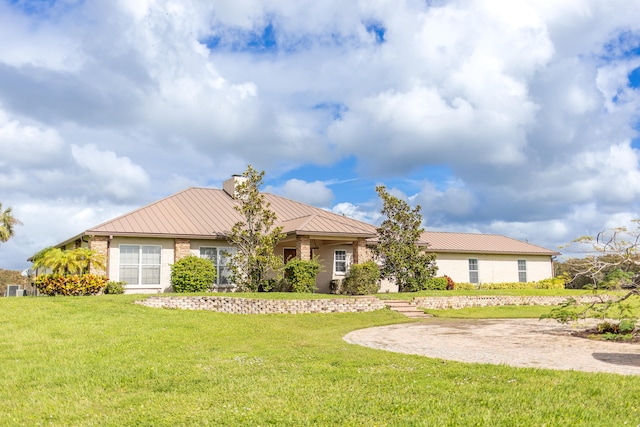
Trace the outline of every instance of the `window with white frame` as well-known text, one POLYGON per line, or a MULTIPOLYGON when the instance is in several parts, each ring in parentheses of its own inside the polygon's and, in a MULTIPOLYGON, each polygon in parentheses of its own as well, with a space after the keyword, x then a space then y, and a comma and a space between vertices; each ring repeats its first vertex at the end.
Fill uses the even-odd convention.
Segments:
POLYGON ((478 260, 476 259, 470 259, 468 260, 469 264, 469 282, 475 284, 479 283, 478 270, 478 260))
POLYGON ((161 246, 149 245, 120 245, 119 280, 125 282, 129 285, 160 285, 161 267, 161 246))
POLYGON ((526 260, 519 260, 517 261, 518 265, 518 272, 519 282, 527 282, 527 281, 526 260))
POLYGON ((347 264, 347 258, 345 250, 336 250, 334 253, 334 274, 346 274, 347 264))
POLYGON ((232 285, 231 278, 230 258, 235 254, 236 249, 232 247, 200 247, 200 257, 210 259, 213 263, 216 269, 216 274, 215 285, 232 285))

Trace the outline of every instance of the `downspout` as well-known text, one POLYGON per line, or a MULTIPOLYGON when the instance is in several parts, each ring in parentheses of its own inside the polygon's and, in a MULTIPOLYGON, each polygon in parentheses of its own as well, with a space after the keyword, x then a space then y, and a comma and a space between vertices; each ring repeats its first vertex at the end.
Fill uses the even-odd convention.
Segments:
POLYGON ((105 267, 106 271, 105 271, 107 279, 111 280, 110 279, 110 258, 111 260, 110 252, 111 242, 113 238, 113 235, 109 235, 109 237, 107 241, 107 250, 105 263, 105 267))

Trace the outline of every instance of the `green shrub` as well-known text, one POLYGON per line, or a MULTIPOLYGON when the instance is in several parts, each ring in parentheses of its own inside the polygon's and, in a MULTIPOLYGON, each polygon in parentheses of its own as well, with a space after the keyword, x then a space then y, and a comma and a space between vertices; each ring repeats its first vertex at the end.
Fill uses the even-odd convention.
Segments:
POLYGON ((534 282, 535 286, 535 289, 565 289, 566 279, 562 277, 556 277, 554 278, 546 279, 538 281, 539 282, 534 282))
POLYGON ((297 258, 291 258, 286 264, 284 268, 285 274, 285 278, 283 281, 286 285, 284 286, 288 291, 306 293, 310 293, 316 291, 316 279, 321 265, 318 259, 304 260, 297 258))
POLYGON ((350 295, 369 295, 377 292, 379 288, 380 270, 378 265, 373 261, 369 261, 364 263, 352 265, 347 275, 342 284, 342 293, 350 295))
POLYGON ((330 293, 334 294, 338 294, 342 293, 342 284, 343 280, 341 279, 334 279, 330 281, 330 293))
POLYGON ((171 281, 174 292, 182 293, 187 292, 203 292, 208 290, 212 287, 216 277, 216 272, 215 267, 211 260, 192 255, 177 260, 171 267, 171 281))
POLYGON ((101 292, 105 287, 108 280, 106 277, 91 274, 63 276, 61 275, 48 274, 36 277, 35 286, 40 293, 51 296, 59 295, 66 296, 95 295, 101 292))
POLYGON ((636 326, 636 320, 634 319, 624 319, 620 321, 619 326, 619 332, 622 334, 626 334, 631 333, 635 330, 636 326))
POLYGON ((257 292, 287 292, 284 290, 279 290, 288 285, 283 279, 268 278, 261 281, 258 285, 257 292))
POLYGON ((617 268, 607 274, 602 282, 597 286, 606 289, 615 289, 623 287, 627 287, 633 285, 633 281, 635 274, 634 272, 626 272, 619 268, 617 268))
POLYGON ((478 284, 466 283, 456 283, 454 288, 461 290, 510 290, 533 289, 565 289, 565 279, 557 276, 556 278, 546 279, 535 282, 511 282, 489 283, 478 284))
POLYGON ((122 281, 109 281, 106 285, 104 289, 104 294, 124 294, 125 290, 126 282, 122 281))
POLYGON ((461 290, 475 290, 479 288, 475 285, 476 284, 462 282, 459 282, 455 284, 456 289, 461 290))
POLYGON ((446 290, 448 283, 445 277, 432 277, 427 279, 426 279, 423 290, 446 290))
POLYGON ((597 324, 596 328, 598 332, 598 333, 603 334, 611 333, 612 334, 616 334, 620 333, 620 331, 619 324, 605 321, 598 324, 597 324))

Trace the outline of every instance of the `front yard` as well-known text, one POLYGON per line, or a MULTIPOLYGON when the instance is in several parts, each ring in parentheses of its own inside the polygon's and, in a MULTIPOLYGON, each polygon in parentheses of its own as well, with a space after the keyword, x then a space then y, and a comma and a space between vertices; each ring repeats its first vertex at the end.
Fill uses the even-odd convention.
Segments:
POLYGON ((0 377, 0 425, 152 425, 156 426, 195 425, 298 425, 452 425, 636 425, 640 417, 640 378, 636 377, 460 363, 385 352, 348 344, 341 339, 348 331, 373 326, 405 322, 409 319, 389 310, 352 314, 264 315, 238 315, 209 312, 154 309, 131 304, 142 296, 119 295, 94 297, 0 298, 0 377))

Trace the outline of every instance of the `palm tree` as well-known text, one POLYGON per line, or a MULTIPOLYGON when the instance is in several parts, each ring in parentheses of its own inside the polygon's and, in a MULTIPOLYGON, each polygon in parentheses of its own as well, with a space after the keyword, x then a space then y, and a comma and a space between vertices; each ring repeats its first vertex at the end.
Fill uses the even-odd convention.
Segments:
POLYGON ((89 273, 92 266, 97 270, 105 270, 105 260, 103 256, 88 248, 78 248, 73 251, 73 256, 74 255, 81 268, 82 274, 89 273))
POLYGON ((3 212, 2 208, 2 204, 0 202, 0 241, 5 242, 9 240, 14 234, 14 226, 22 223, 13 216, 11 207, 6 208, 3 212))
POLYGON ((46 269, 50 269, 53 274, 62 275, 85 274, 89 272, 91 264, 98 269, 104 269, 104 259, 94 251, 88 248, 78 248, 71 250, 65 250, 53 247, 48 247, 37 253, 33 258, 33 269, 41 268, 46 269))
POLYGON ((62 275, 68 274, 72 271, 78 270, 79 268, 71 257, 69 251, 65 251, 59 248, 52 247, 48 247, 37 253, 33 258, 33 269, 50 269, 53 274, 62 275))

